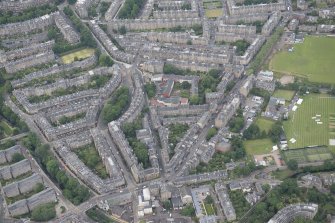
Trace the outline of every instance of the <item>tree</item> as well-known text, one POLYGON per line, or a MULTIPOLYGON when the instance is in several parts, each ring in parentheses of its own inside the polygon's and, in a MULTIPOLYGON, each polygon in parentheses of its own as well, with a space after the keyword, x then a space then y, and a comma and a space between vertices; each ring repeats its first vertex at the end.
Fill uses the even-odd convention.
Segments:
POLYGON ((335 194, 335 183, 333 183, 330 187, 330 191, 334 194, 335 194))
POLYGON ((196 95, 192 95, 194 96, 191 96, 190 100, 190 104, 193 105, 199 104, 200 102, 200 98, 196 95))
POLYGON ((68 2, 70 5, 74 5, 77 1, 78 0, 68 0, 68 2))
POLYGON ((183 81, 181 85, 182 88, 186 90, 190 89, 191 88, 191 84, 189 82, 185 81, 183 81))
POLYGON ((292 159, 287 162, 287 166, 290 170, 294 171, 298 169, 298 162, 294 159, 292 159))
POLYGON ((126 34, 127 31, 125 26, 121 26, 119 30, 119 33, 122 35, 126 34))
POLYGON ((24 156, 20 153, 14 153, 12 157, 12 162, 15 163, 20 161, 24 159, 24 156))
POLYGON ((279 140, 283 130, 282 129, 281 123, 279 122, 277 122, 273 124, 269 132, 269 135, 272 141, 272 142, 277 143, 278 143, 279 140))
POLYGON ((153 98, 156 94, 156 85, 153 83, 146 83, 144 87, 149 99, 153 98))
POLYGON ((217 134, 217 130, 214 126, 212 129, 211 127, 207 133, 206 139, 207 141, 211 139, 213 136, 217 134))
POLYGON ((244 124, 244 118, 242 117, 238 117, 240 116, 233 118, 229 123, 230 132, 231 131, 235 133, 239 133, 242 128, 243 128, 244 124))
POLYGON ((189 204, 187 205, 181 210, 180 214, 184 216, 188 216, 191 217, 195 216, 195 210, 193 206, 194 205, 189 204))
POLYGON ((257 124, 252 123, 243 133, 244 138, 247 139, 255 139, 260 138, 261 134, 260 133, 260 129, 257 124))
POLYGON ((214 204, 214 201, 211 195, 207 195, 207 196, 204 201, 206 202, 204 203, 210 204, 214 204))
POLYGON ((298 162, 294 159, 292 159, 288 161, 287 164, 288 168, 293 171, 297 170, 298 168, 298 162))
POLYGON ((56 176, 58 171, 59 171, 59 166, 58 162, 54 159, 48 161, 46 166, 47 170, 52 176, 56 176))
POLYGON ((51 39, 55 39, 57 36, 57 31, 53 28, 49 30, 47 36, 48 34, 48 38, 51 39))
POLYGON ((56 217, 56 214, 55 207, 54 203, 49 203, 47 204, 40 205, 33 209, 33 210, 31 214, 31 219, 34 221, 47 221, 52 219, 56 217))
POLYGON ((163 208, 167 210, 171 210, 172 206, 171 201, 169 200, 165 201, 163 203, 163 208))

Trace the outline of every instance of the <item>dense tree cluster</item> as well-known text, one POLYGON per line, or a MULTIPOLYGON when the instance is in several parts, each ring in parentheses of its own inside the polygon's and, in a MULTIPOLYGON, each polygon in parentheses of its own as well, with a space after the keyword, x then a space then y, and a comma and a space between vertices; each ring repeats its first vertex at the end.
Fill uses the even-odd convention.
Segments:
POLYGON ((186 205, 181 211, 180 214, 184 216, 193 217, 195 216, 195 210, 192 204, 188 204, 190 205, 186 205))
POLYGON ((56 215, 55 204, 53 203, 47 203, 49 204, 45 204, 37 206, 31 213, 31 218, 33 221, 42 222, 48 221, 56 217, 56 215))
MULTIPOLYGON (((193 173, 198 173, 211 172, 219 170, 225 169, 225 163, 228 163, 232 160, 236 161, 241 159, 245 157, 246 154, 242 138, 235 136, 234 135, 230 141, 232 149, 231 151, 223 153, 219 152, 216 152, 208 163, 209 164, 201 163, 199 164, 194 171, 190 171, 193 173)), ((245 169, 243 168, 237 170, 235 174, 239 176, 240 175, 247 175, 252 171, 254 167, 252 163, 250 161, 250 165, 246 165, 245 169)))
POLYGON ((169 154, 171 158, 174 154, 174 149, 177 144, 183 137, 189 128, 190 127, 186 124, 181 124, 177 123, 175 124, 170 124, 168 128, 169 130, 169 134, 168 141, 170 149, 170 153, 169 154))
POLYGON ((265 199, 257 204, 252 212, 245 218, 243 222, 250 223, 261 223, 266 222, 280 210, 290 204, 293 204, 301 202, 308 202, 317 203, 319 206, 319 210, 317 214, 311 222, 316 223, 327 222, 327 215, 330 214, 335 215, 335 199, 333 195, 329 194, 324 194, 320 192, 315 189, 309 189, 301 187, 298 187, 296 179, 286 179, 282 184, 275 188, 267 195, 265 199))
POLYGON ((27 137, 23 139, 23 145, 30 150, 33 155, 36 159, 36 161, 40 163, 41 167, 46 170, 50 177, 58 184, 60 188, 63 192, 63 195, 73 203, 77 205, 85 201, 89 198, 90 194, 87 188, 79 184, 79 182, 74 178, 66 174, 66 172, 60 168, 60 166, 58 162, 51 152, 49 145, 42 145, 39 140, 36 134, 30 132, 27 137))
POLYGON ((81 46, 96 48, 97 44, 90 31, 81 21, 69 7, 65 7, 63 10, 64 12, 70 19, 74 25, 74 26, 80 34, 81 46))
POLYGON ((242 216, 250 209, 250 205, 245 198, 243 193, 241 190, 237 190, 235 191, 230 191, 229 194, 230 199, 235 209, 235 212, 238 219, 242 216))
POLYGON ((90 144, 76 149, 75 151, 79 158, 80 159, 82 160, 84 164, 96 173, 100 178, 104 179, 108 177, 108 174, 105 168, 99 155, 97 150, 95 148, 94 144, 90 144))
POLYGON ((250 45, 251 44, 244 40, 238 40, 234 42, 231 45, 236 47, 236 51, 235 49, 236 55, 240 56, 244 55, 245 52, 250 45))
POLYGON ((229 82, 228 83, 226 87, 225 92, 225 93, 229 93, 234 87, 236 83, 237 82, 233 80, 229 82))
POLYGON ((122 126, 122 129, 128 141, 140 163, 142 163, 144 168, 147 168, 151 166, 149 159, 148 150, 147 146, 136 138, 136 130, 138 130, 142 129, 142 124, 141 119, 141 115, 137 120, 131 123, 127 123, 122 126))
POLYGON ((184 2, 181 7, 182 10, 191 10, 191 3, 185 2, 184 2))
POLYGON ((243 109, 242 111, 242 109, 238 109, 235 116, 230 120, 229 125, 230 131, 234 132, 235 133, 239 133, 242 129, 244 125, 243 109))
POLYGON ((136 0, 138 1, 132 0, 126 0, 119 12, 118 15, 119 18, 122 19, 135 19, 138 15, 140 11, 145 4, 146 0, 136 0))
POLYGON ((122 112, 126 110, 130 102, 129 88, 125 87, 121 87, 116 91, 111 100, 107 101, 107 102, 102 110, 102 118, 105 123, 108 123, 119 118, 122 114, 122 112))
POLYGON ((74 5, 77 1, 78 0, 68 0, 68 2, 70 5, 74 5))
POLYGON ((5 80, 3 76, 5 73, 4 69, 0 69, 0 121, 3 122, 10 124, 13 129, 9 128, 5 129, 6 126, 0 126, 0 138, 4 137, 6 130, 9 135, 21 133, 28 131, 28 127, 25 122, 22 121, 19 116, 15 113, 4 103, 5 99, 4 100, 4 95, 12 91, 12 89, 11 85, 9 81, 5 80))
POLYGON ((64 116, 60 117, 57 124, 62 125, 72 122, 76 120, 84 118, 86 115, 86 113, 84 112, 71 116, 64 116))
POLYGON ((106 16, 105 15, 105 14, 110 6, 110 4, 111 3, 107 2, 102 1, 100 4, 100 12, 102 17, 106 16))
POLYGON ((103 211, 96 206, 90 209, 85 212, 87 216, 91 219, 96 222, 103 223, 114 223, 114 221, 107 216, 103 211))
POLYGON ((46 4, 48 5, 37 6, 39 7, 33 7, 25 10, 16 14, 10 11, 6 11, 0 12, 0 24, 3 24, 20 22, 36 18, 57 11, 57 7, 55 5, 51 4, 46 4))
POLYGON ((216 127, 213 127, 209 129, 207 133, 206 138, 207 141, 211 139, 212 137, 216 135, 218 131, 216 127))
POLYGON ((92 18, 97 16, 98 15, 97 8, 98 5, 96 4, 94 4, 90 6, 87 11, 88 13, 88 17, 92 18))
POLYGON ((257 72, 260 68, 263 62, 268 55, 274 44, 278 42, 284 30, 282 27, 280 27, 275 30, 275 31, 262 47, 258 53, 257 54, 252 63, 250 63, 248 73, 253 73, 257 72))
MULTIPOLYGON (((277 0, 245 0, 243 3, 243 5, 249 5, 264 4, 276 3, 279 1, 277 0)), ((237 3, 236 5, 238 5, 237 3)))
POLYGON ((288 168, 293 171, 297 170, 298 168, 298 162, 294 159, 292 159, 288 161, 287 164, 288 168))
POLYGON ((279 142, 281 134, 283 133, 282 123, 279 121, 278 121, 274 123, 269 131, 269 133, 268 134, 272 141, 272 142, 277 143, 279 142))
POLYGON ((146 92, 149 99, 153 98, 156 94, 156 85, 153 83, 146 83, 144 87, 146 92))
POLYGON ((99 57, 99 66, 104 66, 111 67, 113 66, 114 62, 111 58, 111 57, 106 54, 100 54, 99 57))

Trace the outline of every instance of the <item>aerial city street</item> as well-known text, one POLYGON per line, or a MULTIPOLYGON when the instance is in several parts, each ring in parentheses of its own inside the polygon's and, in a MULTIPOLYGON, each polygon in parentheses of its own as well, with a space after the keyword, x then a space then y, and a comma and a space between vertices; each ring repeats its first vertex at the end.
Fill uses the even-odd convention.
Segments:
POLYGON ((335 70, 335 0, 0 0, 0 223, 50 222, 55 223, 172 223, 221 223, 225 222, 260 223, 335 223, 335 70))

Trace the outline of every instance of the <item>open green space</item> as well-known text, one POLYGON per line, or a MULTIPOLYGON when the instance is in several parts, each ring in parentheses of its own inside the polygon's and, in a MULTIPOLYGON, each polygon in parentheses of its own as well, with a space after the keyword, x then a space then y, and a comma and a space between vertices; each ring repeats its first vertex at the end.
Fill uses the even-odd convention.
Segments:
POLYGON ((219 17, 223 15, 223 11, 221 7, 220 9, 206 9, 205 12, 205 16, 208 18, 215 18, 219 17))
POLYGON ((329 160, 333 158, 333 156, 327 147, 314 147, 314 148, 294 149, 284 151, 284 157, 285 157, 287 161, 293 159, 295 159, 298 163, 315 162, 320 161, 329 160))
POLYGON ((0 129, 4 131, 4 132, 7 136, 11 136, 13 134, 13 130, 14 130, 9 124, 9 123, 4 120, 1 120, 0 123, 0 129))
POLYGON ((90 48, 86 48, 84 49, 80 49, 82 50, 72 52, 68 54, 62 56, 61 58, 64 64, 68 64, 74 62, 75 60, 79 60, 87 58, 91 56, 95 53, 95 49, 90 48))
POLYGON ((302 104, 297 106, 299 107, 295 112, 291 111, 289 120, 283 122, 284 129, 288 142, 289 148, 302 148, 307 146, 320 145, 329 145, 329 139, 335 139, 335 132, 333 132, 331 127, 334 123, 332 120, 332 115, 335 111, 335 98, 328 95, 322 94, 309 94, 311 95, 304 96, 302 104), (289 140, 293 138, 297 141, 293 143, 289 140))
POLYGON ((215 215, 215 211, 212 204, 210 204, 204 203, 204 208, 206 211, 207 215, 215 215))
POLYGON ((267 133, 268 133, 274 123, 275 122, 269 119, 263 118, 258 118, 255 123, 260 129, 261 132, 264 131, 267 133))
POLYGON ((244 145, 247 153, 249 155, 254 155, 267 154, 271 152, 272 150, 273 142, 268 138, 264 138, 266 139, 262 139, 250 140, 244 141, 244 145))
POLYGON ((293 46, 293 51, 291 52, 284 50, 278 53, 274 56, 270 62, 269 66, 271 70, 281 73, 286 74, 294 75, 305 78, 312 82, 324 83, 328 83, 335 84, 335 74, 333 69, 335 58, 335 37, 328 37, 306 36, 303 43, 295 44, 293 46))
POLYGON ((290 90, 287 90, 279 89, 275 91, 273 95, 273 97, 282 98, 286 100, 287 101, 291 101, 293 98, 295 94, 295 92, 290 90))

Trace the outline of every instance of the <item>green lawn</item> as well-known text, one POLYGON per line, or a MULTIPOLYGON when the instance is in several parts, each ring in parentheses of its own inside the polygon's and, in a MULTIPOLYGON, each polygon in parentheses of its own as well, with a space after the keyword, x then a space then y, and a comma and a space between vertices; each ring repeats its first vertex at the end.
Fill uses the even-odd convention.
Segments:
POLYGON ((2 120, 1 122, 0 120, 0 125, 4 131, 7 136, 9 136, 13 134, 13 129, 6 121, 2 120))
POLYGON ((307 78, 310 82, 327 83, 335 83, 334 63, 335 59, 335 37, 328 37, 306 36, 303 43, 293 45, 294 49, 293 52, 289 52, 286 50, 281 51, 273 57, 269 65, 270 69, 277 72, 294 75, 307 78))
POLYGON ((295 94, 295 92, 290 90, 285 90, 279 89, 275 91, 273 95, 273 97, 282 98, 286 100, 287 101, 291 101, 295 94))
POLYGON ((204 203, 204 206, 206 210, 208 216, 209 215, 215 215, 215 211, 212 204, 210 204, 204 203))
POLYGON ((288 121, 284 121, 283 124, 284 128, 288 141, 289 148, 300 148, 308 146, 317 145, 329 145, 329 139, 335 139, 335 133, 331 127, 335 124, 335 122, 331 119, 333 114, 335 111, 335 98, 327 95, 317 94, 311 94, 302 98, 304 99, 302 105, 298 105, 298 109, 294 112, 290 112, 290 118, 288 121), (289 141, 292 137, 297 140, 294 144, 289 141), (316 119, 320 119, 319 122, 322 122, 322 124, 317 124, 316 119), (316 117, 316 115, 321 115, 321 117, 316 117), (313 116, 315 119, 312 119, 313 116))
POLYGON ((85 48, 87 49, 84 49, 67 54, 61 57, 62 60, 64 64, 68 64, 74 62, 75 58, 82 59, 88 58, 89 57, 95 53, 95 50, 90 48, 85 48))
POLYGON ((270 139, 267 138, 265 139, 250 140, 244 141, 244 145, 247 153, 249 155, 256 155, 267 154, 271 152, 272 150, 272 146, 274 145, 270 139))
POLYGON ((205 12, 205 16, 208 18, 214 18, 219 17, 223 15, 223 9, 221 8, 219 9, 206 9, 205 12))
POLYGON ((261 133, 264 130, 268 133, 274 123, 274 121, 264 118, 258 118, 256 122, 254 123, 259 126, 261 133))

